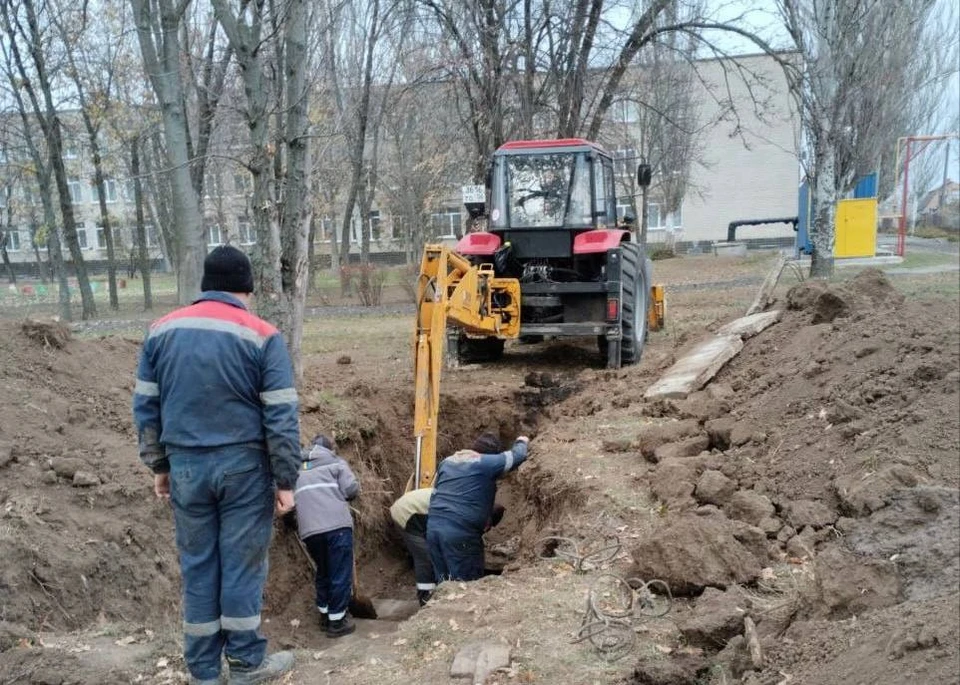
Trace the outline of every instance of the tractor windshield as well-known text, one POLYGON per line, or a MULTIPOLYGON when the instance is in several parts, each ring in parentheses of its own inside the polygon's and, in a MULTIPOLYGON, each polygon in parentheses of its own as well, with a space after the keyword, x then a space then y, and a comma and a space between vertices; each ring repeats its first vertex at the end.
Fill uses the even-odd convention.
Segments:
POLYGON ((505 158, 508 218, 510 226, 517 228, 580 226, 590 226, 591 201, 589 165, 585 152, 569 153, 525 155, 512 155, 505 158))

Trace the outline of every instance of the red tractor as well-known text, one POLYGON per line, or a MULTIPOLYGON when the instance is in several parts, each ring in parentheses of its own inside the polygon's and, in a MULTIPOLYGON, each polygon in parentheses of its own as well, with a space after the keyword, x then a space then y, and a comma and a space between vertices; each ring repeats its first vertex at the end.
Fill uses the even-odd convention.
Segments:
MULTIPOLYGON (((471 217, 486 216, 487 230, 466 233, 455 249, 476 265, 492 262, 496 278, 515 278, 520 282, 521 340, 535 341, 547 336, 594 336, 609 369, 639 361, 648 329, 658 329, 663 320, 662 287, 651 287, 651 268, 642 248, 634 239, 632 222, 617 223, 613 158, 600 145, 581 139, 510 141, 495 151, 487 177, 485 197, 464 198, 471 217)), ((452 328, 447 347, 463 361, 490 359, 503 354, 503 337, 476 337, 452 328)), ((646 165, 638 165, 638 184, 650 184, 650 170, 646 165)))

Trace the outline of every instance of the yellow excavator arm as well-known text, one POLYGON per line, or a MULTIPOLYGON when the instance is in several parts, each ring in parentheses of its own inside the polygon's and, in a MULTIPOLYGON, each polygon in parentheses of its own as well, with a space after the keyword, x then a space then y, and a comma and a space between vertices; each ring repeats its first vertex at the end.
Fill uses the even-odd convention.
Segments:
POLYGON ((438 417, 440 402, 440 379, 444 362, 444 348, 448 326, 453 326, 472 336, 511 339, 518 337, 520 330, 520 284, 516 278, 495 278, 492 264, 473 265, 464 257, 444 245, 427 245, 424 250, 417 283, 417 316, 415 342, 415 406, 414 425, 416 444, 415 467, 412 482, 414 488, 431 487, 436 472, 438 417))

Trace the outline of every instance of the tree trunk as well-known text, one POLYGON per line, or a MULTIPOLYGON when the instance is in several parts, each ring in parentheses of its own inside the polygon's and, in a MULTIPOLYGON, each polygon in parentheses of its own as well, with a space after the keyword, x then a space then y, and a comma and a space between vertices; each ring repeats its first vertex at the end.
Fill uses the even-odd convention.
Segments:
POLYGON ((307 40, 310 11, 305 0, 289 0, 284 34, 286 50, 284 55, 286 82, 285 99, 286 121, 285 133, 286 147, 286 187, 281 238, 282 246, 281 266, 283 293, 286 300, 285 317, 283 329, 290 352, 296 378, 301 381, 303 372, 301 353, 304 312, 308 281, 311 265, 307 257, 311 222, 310 204, 307 197, 310 185, 308 100, 310 95, 306 73, 308 66, 307 40))
POLYGON ((110 309, 119 310, 116 273, 115 249, 113 234, 106 202, 104 177, 102 161, 96 136, 96 131, 90 131, 90 142, 94 167, 95 183, 98 190, 98 204, 107 250, 107 266, 109 299, 110 309))
POLYGON ((813 194, 812 211, 813 223, 811 229, 811 240, 814 248, 811 261, 810 276, 816 278, 828 278, 833 275, 834 267, 835 223, 836 204, 839 197, 836 187, 836 162, 835 149, 828 141, 818 146, 816 167, 817 174, 813 181, 812 196, 813 194))
POLYGON ((316 273, 317 271, 315 242, 316 238, 316 215, 312 212, 310 216, 309 229, 307 243, 307 258, 308 268, 307 293, 314 291, 316 286, 316 273))
POLYGON ((177 8, 168 0, 160 0, 160 18, 154 17, 151 0, 130 0, 144 64, 159 102, 164 129, 166 159, 169 172, 173 199, 174 231, 177 239, 175 263, 177 273, 178 303, 185 304, 191 302, 199 292, 206 252, 206 246, 198 197, 191 176, 191 161, 189 153, 188 132, 181 75, 179 28, 187 3, 178 3, 177 8))
POLYGON ((639 243, 645 251, 648 241, 648 186, 643 186, 641 190, 641 208, 639 232, 639 243))
POLYGON ((11 284, 16 285, 17 282, 16 277, 8 252, 6 244, 6 235, 4 234, 1 236, 3 240, 0 243, 0 254, 2 254, 2 260, 8 275, 8 279, 11 284))
POLYGON ((137 138, 130 143, 131 161, 131 171, 134 183, 134 192, 138 263, 142 278, 144 305, 146 311, 152 310, 151 261, 147 242, 147 234, 144 217, 144 202, 142 184, 140 174, 140 159, 139 148, 140 142, 137 138))
POLYGON ((32 223, 29 230, 30 239, 38 269, 38 276, 42 283, 46 284, 49 280, 47 265, 43 262, 39 246, 36 239, 37 229, 36 224, 32 223))

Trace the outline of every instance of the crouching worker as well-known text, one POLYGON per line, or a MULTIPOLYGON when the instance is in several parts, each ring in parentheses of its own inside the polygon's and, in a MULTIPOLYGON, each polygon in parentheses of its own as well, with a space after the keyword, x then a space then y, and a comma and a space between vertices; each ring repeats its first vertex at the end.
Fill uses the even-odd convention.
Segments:
POLYGON ((503 451, 499 438, 491 433, 485 433, 479 436, 470 450, 462 450, 444 459, 438 467, 434 483, 434 492, 430 501, 427 526, 427 543, 436 580, 477 580, 484 574, 484 555, 483 534, 493 519, 497 480, 519 466, 527 457, 529 439, 523 436, 518 437, 509 451, 503 451))
POLYGON ((360 493, 358 481, 346 462, 334 453, 335 445, 329 437, 321 434, 314 439, 311 447, 304 457, 295 490, 295 500, 299 533, 315 564, 316 605, 320 613, 320 623, 328 637, 335 638, 352 633, 356 628, 347 615, 347 609, 352 590, 353 570, 353 521, 348 503, 360 493))
POLYGON ((422 488, 407 492, 390 507, 391 518, 401 530, 406 547, 413 560, 417 597, 421 607, 429 600, 436 586, 436 580, 432 566, 426 540, 427 530, 427 519, 433 488, 422 488))

